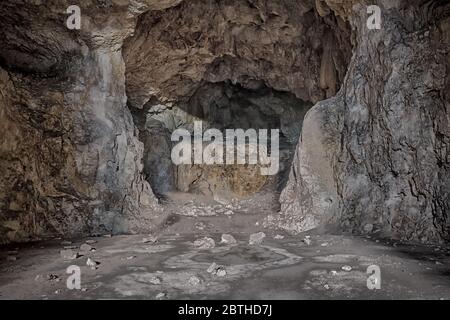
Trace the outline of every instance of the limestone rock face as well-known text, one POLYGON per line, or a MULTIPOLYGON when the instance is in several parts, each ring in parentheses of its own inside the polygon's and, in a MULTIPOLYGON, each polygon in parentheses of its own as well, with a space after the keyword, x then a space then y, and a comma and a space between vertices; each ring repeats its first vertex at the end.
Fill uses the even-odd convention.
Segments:
MULTIPOLYGON (((157 209, 157 202, 148 184, 141 175, 143 146, 136 136, 131 114, 126 107, 125 82, 125 66, 121 52, 122 40, 131 34, 139 10, 126 2, 103 2, 105 6, 85 3, 82 14, 82 30, 67 30, 65 12, 70 3, 63 1, 16 1, 0 3, 0 106, 0 129, 1 133, 0 154, 0 242, 19 241, 56 234, 67 236, 94 233, 131 231, 146 225, 139 223, 157 209)), ((142 9, 149 5, 142 2, 142 9)), ((135 7, 139 2, 133 1, 135 7)))
POLYGON ((262 82, 273 89, 292 92, 302 100, 316 102, 334 95, 342 82, 351 53, 349 25, 340 18, 333 15, 321 17, 315 10, 314 1, 267 1, 263 0, 241 1, 221 1, 195 0, 182 2, 178 5, 163 11, 149 11, 140 17, 135 34, 126 41, 124 48, 124 58, 126 63, 127 93, 132 106, 142 108, 153 96, 162 101, 178 101, 190 98, 203 82, 221 82, 227 80, 238 83, 247 88, 253 88, 262 82))
POLYGON ((319 225, 325 221, 336 223, 341 229, 358 233, 375 232, 407 240, 430 241, 442 240, 448 237, 448 215, 450 207, 450 161, 449 157, 450 129, 449 121, 450 109, 449 99, 450 33, 449 5, 439 1, 417 1, 413 4, 403 1, 377 1, 383 13, 381 30, 369 30, 366 26, 367 17, 365 3, 333 1, 326 1, 334 12, 342 15, 351 22, 356 45, 347 75, 341 89, 335 97, 319 103, 309 111, 304 121, 301 140, 298 146, 289 182, 282 195, 282 211, 280 215, 270 217, 265 223, 278 225, 293 232, 306 230, 319 225), (366 225, 372 225, 369 231, 366 225))

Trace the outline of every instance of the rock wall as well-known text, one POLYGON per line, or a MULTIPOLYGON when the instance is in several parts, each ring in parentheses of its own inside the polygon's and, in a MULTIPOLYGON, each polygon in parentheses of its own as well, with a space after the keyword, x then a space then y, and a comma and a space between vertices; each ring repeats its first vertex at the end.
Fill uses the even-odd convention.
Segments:
MULTIPOLYGON (((73 236, 83 234, 137 231, 154 227, 160 215, 158 203, 143 175, 143 146, 129 108, 135 112, 154 99, 164 104, 186 102, 206 83, 232 82, 250 90, 263 86, 293 93, 296 97, 317 104, 306 114, 289 181, 281 197, 282 212, 268 218, 265 224, 297 232, 330 223, 345 231, 380 234, 409 240, 438 241, 448 238, 448 215, 450 203, 449 144, 449 6, 444 0, 379 0, 375 1, 331 0, 243 1, 121 0, 79 1, 82 12, 82 30, 68 30, 65 25, 68 1, 14 0, 0 3, 0 242, 28 240, 53 235, 73 236), (378 4, 382 10, 382 23, 380 31, 366 28, 368 4, 378 4)), ((147 143, 152 148, 156 141, 150 139, 147 143)))
POLYGON ((182 2, 178 5, 163 11, 150 11, 140 16, 134 36, 127 40, 124 47, 124 58, 126 63, 127 93, 130 104, 139 109, 155 96, 162 102, 182 101, 189 99, 204 82, 219 82, 230 81, 251 89, 262 83, 271 88, 281 91, 289 91, 302 100, 316 102, 334 95, 342 82, 351 53, 349 25, 335 15, 319 16, 315 10, 314 1, 299 1, 295 0, 273 1, 264 0, 236 1, 228 0, 224 1, 193 0, 182 2))
POLYGON ((71 3, 61 1, 13 1, 0 4, 0 124, 1 132, 0 155, 0 242, 28 240, 53 235, 75 236, 85 234, 127 232, 147 226, 144 222, 158 206, 149 186, 141 175, 143 146, 137 139, 130 112, 126 107, 125 82, 125 66, 121 52, 122 40, 132 33, 139 7, 125 5, 85 4, 82 14, 82 29, 72 31, 66 28, 66 9, 71 3))
MULTIPOLYGON (((295 147, 298 141, 304 115, 312 105, 297 98, 292 94, 273 90, 263 86, 251 90, 225 83, 206 83, 197 89, 194 95, 185 103, 163 105, 155 101, 148 102, 143 109, 134 109, 134 118, 140 132, 140 140, 144 142, 144 172, 154 191, 159 195, 172 191, 188 192, 223 198, 252 196, 263 187, 278 193, 284 186, 288 177, 295 147), (203 132, 210 128, 219 129, 224 135, 227 129, 279 129, 279 172, 270 179, 260 173, 260 165, 214 165, 208 164, 174 165, 171 160, 172 145, 177 144, 171 142, 171 133, 177 129, 185 129, 194 135, 194 121, 201 121, 203 132)), ((258 157, 257 151, 253 156, 258 157)), ((204 143, 205 147, 210 143, 204 143)))
POLYGON ((266 225, 277 225, 293 232, 306 230, 326 222, 335 224, 342 230, 358 233, 373 233, 406 240, 423 241, 441 241, 448 238, 448 215, 450 211, 450 127, 449 123, 450 7, 445 1, 376 1, 372 3, 326 0, 330 8, 350 21, 353 30, 355 49, 344 84, 336 96, 315 105, 306 116, 289 183, 282 195, 282 211, 280 215, 272 216, 266 221, 266 225), (378 4, 382 11, 381 30, 369 30, 366 25, 367 17, 366 7, 370 4, 378 4))

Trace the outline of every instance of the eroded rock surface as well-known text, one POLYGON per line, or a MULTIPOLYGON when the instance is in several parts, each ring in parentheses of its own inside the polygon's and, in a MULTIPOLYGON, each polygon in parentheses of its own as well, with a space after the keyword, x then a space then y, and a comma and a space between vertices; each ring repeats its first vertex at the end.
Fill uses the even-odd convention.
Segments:
POLYGON ((204 81, 216 83, 229 80, 233 83, 238 83, 247 88, 256 88, 263 83, 274 89, 292 92, 300 99, 315 102, 334 95, 344 77, 352 49, 349 43, 350 31, 349 26, 341 18, 331 15, 321 17, 315 10, 314 1, 217 1, 196 0, 183 2, 165 11, 150 11, 140 17, 134 36, 128 39, 125 46, 124 55, 127 67, 127 93, 132 105, 139 108, 143 106, 154 96, 163 101, 177 101, 190 98, 204 81))
POLYGON ((327 221, 334 221, 342 229, 355 232, 379 232, 388 236, 420 241, 441 240, 448 237, 448 217, 450 202, 449 144, 450 140, 449 109, 449 72, 450 33, 449 5, 439 1, 410 3, 406 1, 378 1, 382 11, 382 25, 380 30, 369 30, 366 26, 365 3, 350 2, 334 7, 340 1, 327 1, 335 12, 341 14, 351 22, 356 45, 350 67, 343 85, 336 97, 320 102, 310 110, 304 121, 302 134, 288 185, 281 196, 282 214, 269 217, 267 224, 280 226, 293 232, 309 229, 327 221), (372 224, 370 230, 364 227, 372 224))
POLYGON ((0 4, 0 59, 0 118, 1 126, 0 163, 0 241, 18 241, 55 234, 69 236, 84 234, 136 230, 145 224, 135 223, 153 212, 157 207, 157 201, 141 173, 143 146, 136 136, 131 114, 126 107, 125 82, 125 66, 121 52, 123 40, 131 34, 139 9, 127 2, 104 7, 86 2, 83 8, 83 28, 79 31, 67 30, 65 10, 70 4, 64 1, 33 2, 13 1, 0 4))
MULTIPOLYGON (((154 194, 177 188, 177 171, 172 171, 167 152, 169 147, 167 128, 188 123, 195 117, 208 119, 208 112, 221 109, 222 95, 212 100, 218 109, 203 104, 202 91, 206 88, 207 95, 228 86, 238 86, 246 90, 266 88, 291 94, 302 101, 317 103, 305 116, 288 183, 281 196, 281 212, 269 215, 264 226, 284 229, 294 233, 331 223, 343 230, 361 233, 377 233, 409 240, 438 241, 448 238, 448 213, 450 208, 449 131, 449 5, 442 1, 345 1, 341 0, 267 1, 262 0, 242 1, 177 0, 157 1, 79 1, 82 12, 82 30, 68 30, 65 25, 67 1, 14 1, 0 3, 0 242, 21 241, 53 235, 72 236, 86 234, 132 232, 168 225, 154 194), (378 4, 382 10, 381 30, 369 30, 366 25, 368 4, 378 4), (147 126, 147 114, 143 123, 138 123, 139 111, 157 112, 162 127, 147 126), (195 110, 172 111, 187 103, 200 107, 195 110), (156 157, 158 147, 165 157, 156 157), (160 187, 153 190, 147 180, 160 187), (148 167, 157 166, 158 175, 148 167)), ((284 126, 288 133, 296 127, 284 126)))

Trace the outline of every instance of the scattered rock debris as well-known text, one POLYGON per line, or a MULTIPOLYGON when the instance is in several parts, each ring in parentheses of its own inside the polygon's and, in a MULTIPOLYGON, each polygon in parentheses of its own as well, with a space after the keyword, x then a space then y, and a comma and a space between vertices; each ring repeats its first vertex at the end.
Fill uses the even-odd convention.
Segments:
POLYGON ((157 241, 157 236, 151 235, 147 236, 149 237, 145 237, 142 239, 142 243, 156 243, 157 241))
POLYGON ((221 265, 219 265, 214 262, 208 267, 207 272, 213 275, 220 277, 226 276, 227 272, 225 267, 221 265))
POLYGON ((71 249, 65 249, 60 251, 60 256, 65 260, 72 260, 76 259, 80 256, 78 252, 71 249))
POLYGON ((199 249, 211 249, 215 247, 215 240, 209 237, 203 237, 205 238, 201 238, 194 241, 193 245, 199 249))
POLYGON ((249 245, 258 245, 262 244, 263 240, 266 236, 264 232, 259 232, 257 233, 251 234, 249 240, 249 245))
POLYGON ((87 252, 92 251, 90 250, 94 249, 91 245, 84 243, 86 244, 82 244, 80 247, 80 251, 87 252))
POLYGON ((198 277, 194 275, 189 278, 188 283, 191 286, 199 286, 202 282, 202 280, 198 277))
POLYGON ((206 226, 207 225, 203 222, 196 222, 198 223, 194 223, 196 224, 194 225, 197 230, 205 230, 206 226))
POLYGON ((162 282, 160 278, 156 276, 152 276, 148 281, 150 283, 154 285, 160 285, 162 282))
POLYGON ((312 240, 311 242, 310 236, 305 236, 303 240, 304 243, 309 246, 310 244, 311 246, 312 240))
POLYGON ((221 239, 221 243, 229 245, 236 244, 237 242, 236 240, 232 235, 228 234, 222 234, 221 239))
POLYGON ((348 265, 343 265, 341 269, 344 271, 348 272, 352 270, 352 267, 348 265))
POLYGON ((97 267, 100 263, 90 258, 88 258, 86 262, 86 265, 92 269, 94 270, 98 268, 97 267))
POLYGON ((167 293, 163 292, 158 293, 155 297, 155 299, 160 300, 168 299, 168 297, 167 293))

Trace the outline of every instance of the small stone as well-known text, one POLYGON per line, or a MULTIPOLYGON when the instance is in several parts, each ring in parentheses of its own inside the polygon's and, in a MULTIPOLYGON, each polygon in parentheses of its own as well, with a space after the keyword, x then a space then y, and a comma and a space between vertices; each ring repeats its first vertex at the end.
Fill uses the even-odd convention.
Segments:
POLYGON ((90 251, 94 248, 91 245, 87 244, 83 244, 80 246, 80 250, 86 252, 90 251))
POLYGON ((331 272, 330 273, 334 276, 338 274, 336 270, 331 270, 331 272))
POLYGON ((160 285, 161 283, 161 279, 159 277, 155 276, 154 276, 149 279, 149 283, 153 284, 154 285, 160 285))
POLYGON ((224 215, 232 215, 235 213, 231 210, 228 210, 224 212, 224 215))
POLYGON ((54 293, 56 294, 60 294, 61 292, 60 288, 59 290, 58 288, 57 291, 56 289, 54 293))
POLYGON ((168 297, 166 293, 162 292, 160 293, 158 293, 155 298, 158 300, 168 299, 166 298, 168 297))
POLYGON ((131 260, 136 258, 136 256, 129 256, 125 258, 127 259, 125 260, 131 260))
POLYGON ((227 273, 225 268, 222 266, 221 266, 215 271, 215 275, 218 275, 216 276, 221 277, 226 276, 227 273))
POLYGON ((86 264, 88 266, 92 269, 96 269, 98 264, 100 263, 90 258, 88 258, 86 264))
POLYGON ((208 266, 207 272, 210 273, 214 272, 218 266, 214 261, 209 267, 208 266))
POLYGON ((309 246, 310 244, 311 246, 311 241, 310 236, 305 236, 303 240, 304 243, 309 246))
POLYGON ((83 292, 85 292, 89 289, 85 288, 82 288, 81 291, 83 292))
POLYGON ((65 250, 61 250, 60 253, 61 257, 65 260, 70 260, 77 259, 79 256, 78 252, 71 249, 63 249, 65 250))
POLYGON ((284 239, 284 236, 278 234, 274 236, 275 241, 276 240, 280 240, 284 239))
POLYGON ((327 284, 325 284, 324 287, 327 291, 328 290, 330 289, 330 286, 327 284))
POLYGON ((326 241, 325 243, 322 243, 321 246, 323 247, 327 247, 329 245, 326 241))
POLYGON ((217 264, 214 261, 209 267, 207 270, 207 272, 217 276, 222 277, 226 275, 227 273, 225 267, 217 264))
POLYGON ((211 249, 215 247, 215 243, 214 239, 207 237, 203 237, 205 238, 198 239, 194 241, 194 246, 198 248, 199 249, 211 249))
POLYGON ((92 239, 88 239, 90 240, 86 240, 85 243, 91 245, 97 243, 97 241, 92 239))
POLYGON ((221 239, 221 243, 229 245, 236 244, 237 242, 236 240, 232 235, 228 234, 222 234, 221 239))
POLYGON ((266 236, 264 232, 257 232, 259 233, 251 234, 249 240, 249 245, 260 245, 265 237, 266 236))
POLYGON ((153 243, 157 242, 157 237, 155 236, 147 236, 149 237, 145 237, 142 239, 142 243, 153 243))
POLYGON ((199 277, 195 276, 191 276, 188 281, 188 284, 191 286, 196 286, 200 285, 202 281, 199 277))
POLYGON ((352 267, 347 265, 343 265, 341 269, 347 272, 351 271, 352 269, 352 267))
POLYGON ((67 246, 72 244, 72 242, 70 241, 62 241, 61 244, 63 246, 67 246))
POLYGON ((199 230, 203 230, 207 227, 206 226, 203 222, 199 222, 195 223, 195 228, 199 230))
POLYGON ((368 223, 368 225, 367 223, 364 227, 364 232, 368 233, 372 232, 373 228, 373 224, 368 223))

